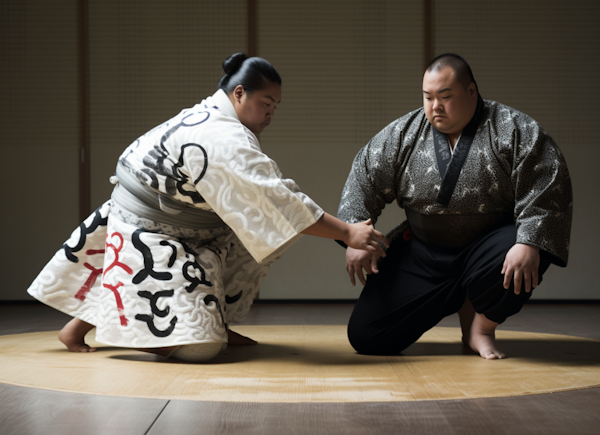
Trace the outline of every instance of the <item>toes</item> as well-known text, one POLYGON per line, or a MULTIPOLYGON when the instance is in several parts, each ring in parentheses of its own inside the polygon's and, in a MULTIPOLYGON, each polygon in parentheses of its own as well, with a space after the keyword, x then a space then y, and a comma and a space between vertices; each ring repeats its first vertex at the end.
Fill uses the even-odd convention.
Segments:
POLYGON ((495 350, 490 350, 486 352, 482 352, 480 355, 487 360, 502 359, 506 358, 506 356, 503 352, 493 349, 495 350))
POLYGON ((98 349, 94 348, 92 348, 86 344, 82 344, 74 349, 73 352, 80 353, 85 353, 94 352, 98 349))

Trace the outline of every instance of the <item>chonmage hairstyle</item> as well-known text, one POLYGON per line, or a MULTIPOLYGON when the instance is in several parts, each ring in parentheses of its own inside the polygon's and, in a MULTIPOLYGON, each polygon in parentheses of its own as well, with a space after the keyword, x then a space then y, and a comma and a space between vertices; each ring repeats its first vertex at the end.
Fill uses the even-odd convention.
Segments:
POLYGON ((281 84, 281 77, 275 68, 265 59, 258 57, 252 57, 248 58, 244 53, 239 52, 231 56, 222 63, 224 74, 217 86, 228 94, 234 90, 238 85, 242 85, 245 91, 250 95, 255 91, 266 87, 267 82, 271 82, 281 84))
POLYGON ((465 59, 458 55, 453 53, 445 53, 434 58, 426 69, 426 72, 438 71, 443 69, 449 67, 453 70, 457 78, 466 89, 472 81, 474 83, 478 93, 478 87, 473 75, 472 71, 465 59))

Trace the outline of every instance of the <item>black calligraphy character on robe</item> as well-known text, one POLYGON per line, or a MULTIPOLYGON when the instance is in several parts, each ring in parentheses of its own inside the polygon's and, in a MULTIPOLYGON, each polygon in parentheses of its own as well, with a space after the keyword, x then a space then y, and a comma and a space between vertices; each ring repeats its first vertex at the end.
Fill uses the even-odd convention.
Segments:
POLYGON ((174 294, 174 290, 163 290, 157 292, 154 294, 148 291, 139 291, 137 294, 141 297, 149 299, 152 313, 151 315, 143 314, 137 314, 135 318, 146 323, 152 334, 158 337, 167 337, 172 333, 178 320, 177 316, 173 317, 170 322, 170 326, 165 330, 159 330, 154 323, 154 315, 163 318, 167 316, 170 311, 170 307, 167 306, 164 310, 159 309, 157 305, 159 298, 164 297, 172 297, 174 294))

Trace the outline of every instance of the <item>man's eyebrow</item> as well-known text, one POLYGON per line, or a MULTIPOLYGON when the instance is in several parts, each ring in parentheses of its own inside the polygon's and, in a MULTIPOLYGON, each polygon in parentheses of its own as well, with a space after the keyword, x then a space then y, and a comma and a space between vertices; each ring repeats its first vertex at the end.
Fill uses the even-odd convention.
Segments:
MULTIPOLYGON (((450 88, 445 88, 436 92, 440 93, 447 92, 453 90, 450 88)), ((430 94, 430 92, 423 90, 423 93, 428 94, 430 94)))
MULTIPOLYGON (((277 102, 275 100, 272 96, 268 95, 264 96, 266 97, 273 101, 273 102, 277 102)), ((281 103, 281 99, 279 102, 276 103, 279 104, 281 103)))

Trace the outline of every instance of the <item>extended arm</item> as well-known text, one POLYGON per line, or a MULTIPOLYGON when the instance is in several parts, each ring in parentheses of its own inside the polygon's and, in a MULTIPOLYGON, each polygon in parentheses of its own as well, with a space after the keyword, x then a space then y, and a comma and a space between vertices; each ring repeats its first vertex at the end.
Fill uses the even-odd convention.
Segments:
POLYGON ((302 231, 303 234, 333 239, 341 240, 350 247, 360 250, 363 250, 378 256, 385 256, 385 253, 379 242, 380 241, 389 247, 389 243, 384 235, 372 227, 370 219, 364 222, 353 224, 346 223, 324 212, 322 217, 313 225, 302 231))

